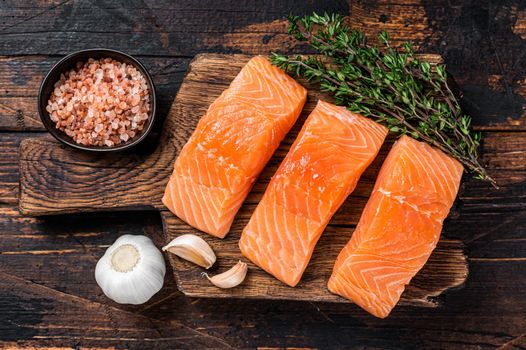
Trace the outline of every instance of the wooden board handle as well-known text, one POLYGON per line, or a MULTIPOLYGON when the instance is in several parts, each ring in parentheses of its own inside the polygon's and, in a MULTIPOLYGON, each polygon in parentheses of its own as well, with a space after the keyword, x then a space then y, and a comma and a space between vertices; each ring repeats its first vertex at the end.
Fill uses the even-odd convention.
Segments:
POLYGON ((165 150, 160 148, 174 148, 170 142, 160 146, 152 154, 146 155, 129 154, 125 157, 120 154, 99 154, 73 150, 50 139, 26 139, 20 145, 20 192, 19 209, 22 214, 35 216, 94 211, 119 210, 150 210, 162 207, 161 199, 164 188, 170 174, 175 155, 175 149, 165 150))

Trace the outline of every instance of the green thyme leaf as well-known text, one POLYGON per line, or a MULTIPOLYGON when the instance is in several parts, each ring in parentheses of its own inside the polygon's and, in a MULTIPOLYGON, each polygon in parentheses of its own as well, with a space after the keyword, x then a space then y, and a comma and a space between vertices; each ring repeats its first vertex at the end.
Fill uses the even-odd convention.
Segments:
POLYGON ((401 51, 394 50, 390 44, 390 38, 388 32, 381 32, 378 37, 380 46, 375 46, 368 43, 364 33, 352 29, 347 26, 343 16, 336 14, 315 14, 303 17, 289 16, 288 33, 297 40, 305 42, 322 54, 321 56, 300 56, 290 57, 273 53, 271 59, 274 65, 320 85, 320 90, 334 96, 336 104, 345 106, 350 110, 375 119, 388 127, 390 131, 399 135, 407 134, 414 138, 428 143, 440 149, 461 163, 479 179, 488 181, 496 187, 495 180, 490 177, 478 159, 478 150, 482 135, 472 131, 470 117, 462 114, 459 103, 448 84, 445 64, 432 65, 428 62, 419 60, 415 55, 412 43, 404 43, 401 51))

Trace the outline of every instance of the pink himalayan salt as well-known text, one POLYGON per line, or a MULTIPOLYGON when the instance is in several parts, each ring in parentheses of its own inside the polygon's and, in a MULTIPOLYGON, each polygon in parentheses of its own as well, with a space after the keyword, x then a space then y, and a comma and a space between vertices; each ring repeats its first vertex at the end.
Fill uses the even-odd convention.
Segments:
POLYGON ((104 146, 111 147, 127 141, 140 134, 149 118, 150 104, 149 91, 145 77, 134 67, 109 58, 104 58, 99 60, 89 59, 86 63, 78 62, 75 68, 61 75, 60 80, 55 83, 54 90, 48 102, 46 109, 57 128, 73 138, 76 143, 92 146, 104 146))

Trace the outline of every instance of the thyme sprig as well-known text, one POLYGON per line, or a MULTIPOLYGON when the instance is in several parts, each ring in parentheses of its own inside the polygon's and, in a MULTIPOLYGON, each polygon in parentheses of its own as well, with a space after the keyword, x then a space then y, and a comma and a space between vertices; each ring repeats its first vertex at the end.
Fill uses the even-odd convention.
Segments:
POLYGON ((391 131, 400 135, 407 134, 435 146, 456 159, 461 163, 479 179, 487 181, 497 188, 494 178, 490 177, 478 159, 478 150, 482 134, 471 131, 471 118, 462 113, 459 103, 448 84, 445 65, 439 64, 432 66, 429 62, 418 60, 411 43, 404 43, 403 50, 397 51, 390 44, 390 37, 385 31, 379 35, 380 46, 370 45, 363 33, 349 28, 345 23, 343 15, 312 15, 303 17, 290 16, 288 32, 296 39, 307 43, 321 54, 317 56, 289 56, 273 53, 272 62, 283 69, 320 84, 320 90, 333 96, 336 104, 346 106, 349 110, 374 118, 387 126, 391 131))

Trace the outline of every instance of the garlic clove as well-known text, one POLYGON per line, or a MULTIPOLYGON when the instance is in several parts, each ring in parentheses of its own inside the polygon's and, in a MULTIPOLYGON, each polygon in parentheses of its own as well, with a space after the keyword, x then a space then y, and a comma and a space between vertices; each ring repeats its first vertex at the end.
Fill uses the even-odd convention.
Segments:
POLYGON ((225 272, 212 277, 209 277, 206 273, 204 274, 208 279, 211 283, 220 288, 226 289, 235 287, 243 282, 246 276, 248 269, 248 265, 240 260, 236 265, 235 265, 229 270, 225 272))
POLYGON ((216 261, 216 256, 213 250, 205 240, 198 236, 191 234, 184 234, 174 239, 167 245, 162 248, 163 251, 168 251, 186 260, 194 263, 207 269, 211 267, 216 261))
POLYGON ((97 283, 107 297, 118 303, 125 304, 142 304, 147 301, 162 288, 166 269, 164 259, 161 253, 149 238, 145 236, 129 235, 123 235, 116 240, 107 250, 97 263, 95 271, 95 276, 97 283))

